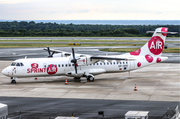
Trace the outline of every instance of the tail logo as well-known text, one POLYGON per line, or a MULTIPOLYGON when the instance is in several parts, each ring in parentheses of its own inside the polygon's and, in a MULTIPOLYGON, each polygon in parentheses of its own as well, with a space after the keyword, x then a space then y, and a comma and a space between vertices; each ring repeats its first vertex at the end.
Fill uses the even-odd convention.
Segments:
POLYGON ((160 55, 158 54, 162 53, 164 45, 164 41, 162 40, 163 39, 158 36, 153 36, 155 37, 152 37, 150 41, 148 43, 148 47, 151 53, 155 55, 160 55))

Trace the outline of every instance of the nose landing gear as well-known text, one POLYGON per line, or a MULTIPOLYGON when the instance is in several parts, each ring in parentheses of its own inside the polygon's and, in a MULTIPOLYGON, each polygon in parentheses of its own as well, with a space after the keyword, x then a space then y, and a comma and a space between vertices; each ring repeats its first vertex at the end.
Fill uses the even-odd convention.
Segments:
POLYGON ((12 81, 11 82, 12 84, 16 84, 16 79, 18 78, 12 77, 11 76, 12 81))

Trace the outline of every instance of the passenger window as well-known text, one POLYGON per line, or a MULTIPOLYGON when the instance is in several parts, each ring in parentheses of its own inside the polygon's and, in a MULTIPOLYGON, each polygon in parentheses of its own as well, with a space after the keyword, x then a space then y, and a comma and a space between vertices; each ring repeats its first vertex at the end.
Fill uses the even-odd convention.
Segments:
POLYGON ((71 65, 74 66, 74 64, 71 65))
POLYGON ((57 66, 60 67, 60 64, 57 66))
POLYGON ((46 65, 44 65, 44 68, 46 68, 46 65))
POLYGON ((71 64, 68 65, 71 66, 71 64))
POLYGON ((121 62, 120 63, 121 65, 121 62))
POLYGON ((50 65, 47 66, 50 67, 50 65))
POLYGON ((111 63, 110 63, 111 65, 113 64, 111 63))
POLYGON ((50 66, 53 67, 53 65, 50 66))
POLYGON ((17 62, 16 66, 20 66, 19 62, 18 64, 17 62))
POLYGON ((102 63, 99 64, 102 65, 102 63))
POLYGON ((98 66, 98 63, 97 64, 98 66))
POLYGON ((115 61, 114 64, 115 66, 115 61))
POLYGON ((57 65, 54 66, 57 67, 57 65))
POLYGON ((128 62, 125 63, 128 64, 128 62))
POLYGON ((106 65, 106 63, 103 64, 106 65))
POLYGON ((64 64, 62 64, 62 67, 64 67, 64 64))
POLYGON ((108 65, 109 65, 108 61, 107 64, 108 65))
POLYGON ((118 65, 118 62, 117 63, 118 65))
POLYGON ((67 68, 67 63, 66 66, 67 68))

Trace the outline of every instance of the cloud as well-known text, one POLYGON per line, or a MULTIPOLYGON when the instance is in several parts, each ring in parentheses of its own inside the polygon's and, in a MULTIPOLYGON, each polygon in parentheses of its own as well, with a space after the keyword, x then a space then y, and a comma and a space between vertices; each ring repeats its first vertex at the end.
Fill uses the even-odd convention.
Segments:
POLYGON ((31 20, 40 19, 44 20, 49 19, 88 19, 117 19, 115 20, 122 19, 176 19, 180 19, 179 10, 179 4, 180 2, 176 0, 171 0, 171 2, 167 2, 170 0, 158 0, 160 1, 154 0, 149 1, 137 0, 50 0, 0 0, 0 14, 2 19, 22 19, 24 20, 29 19, 31 20))
POLYGON ((32 1, 28 0, 0 0, 0 4, 14 4, 23 3, 35 1, 36 0, 30 0, 32 1))

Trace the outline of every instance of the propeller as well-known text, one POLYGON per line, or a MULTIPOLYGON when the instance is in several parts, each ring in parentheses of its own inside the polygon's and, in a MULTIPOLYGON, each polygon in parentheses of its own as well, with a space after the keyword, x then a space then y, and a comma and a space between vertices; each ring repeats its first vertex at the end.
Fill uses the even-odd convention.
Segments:
POLYGON ((54 52, 55 53, 54 51, 51 55, 50 49, 47 45, 47 49, 49 56, 48 54, 48 58, 51 57, 53 57, 54 52))
POLYGON ((74 49, 75 48, 72 48, 72 52, 73 58, 71 61, 71 63, 74 63, 74 66, 76 74, 77 74, 77 59, 75 58, 74 49))

